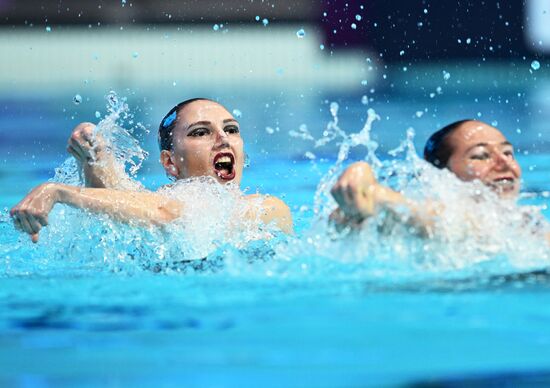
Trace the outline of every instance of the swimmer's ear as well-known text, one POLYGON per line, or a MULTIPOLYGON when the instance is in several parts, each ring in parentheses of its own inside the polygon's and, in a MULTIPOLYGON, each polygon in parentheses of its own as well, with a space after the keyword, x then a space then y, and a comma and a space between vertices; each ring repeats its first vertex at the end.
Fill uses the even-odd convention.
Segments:
POLYGON ((179 171, 173 160, 173 156, 171 152, 167 150, 162 150, 160 156, 160 160, 165 170, 166 174, 170 177, 172 177, 177 178, 179 175, 179 171))

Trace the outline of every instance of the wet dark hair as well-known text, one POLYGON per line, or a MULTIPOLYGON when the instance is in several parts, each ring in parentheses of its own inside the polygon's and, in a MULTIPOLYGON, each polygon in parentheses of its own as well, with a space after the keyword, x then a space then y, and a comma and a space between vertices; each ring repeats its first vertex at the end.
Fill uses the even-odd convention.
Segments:
POLYGON ((177 116, 182 109, 186 106, 193 102, 202 100, 216 102, 210 99, 200 97, 186 100, 178 104, 171 109, 164 117, 161 121, 158 132, 158 140, 160 151, 166 150, 171 151, 173 148, 173 131, 177 123, 177 116))
POLYGON ((436 167, 441 169, 446 168, 451 155, 452 155, 453 150, 449 140, 450 135, 463 124, 467 122, 474 121, 473 119, 466 119, 464 120, 456 121, 442 128, 431 135, 427 141, 424 150, 424 159, 436 167))

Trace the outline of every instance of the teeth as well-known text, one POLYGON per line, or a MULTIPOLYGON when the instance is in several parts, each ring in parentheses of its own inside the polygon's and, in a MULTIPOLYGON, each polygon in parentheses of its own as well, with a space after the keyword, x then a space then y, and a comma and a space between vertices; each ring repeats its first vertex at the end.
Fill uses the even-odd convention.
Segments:
POLYGON ((231 158, 228 156, 223 156, 218 159, 217 159, 216 163, 231 163, 231 158))
POLYGON ((508 186, 514 184, 514 180, 509 178, 502 178, 504 179, 499 179, 495 181, 494 182, 495 185, 500 186, 508 186))

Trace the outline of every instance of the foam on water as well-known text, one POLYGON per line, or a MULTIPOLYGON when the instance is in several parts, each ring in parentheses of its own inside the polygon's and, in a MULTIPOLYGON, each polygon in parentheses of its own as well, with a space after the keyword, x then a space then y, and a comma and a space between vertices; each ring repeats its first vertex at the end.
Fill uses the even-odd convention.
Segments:
MULTIPOLYGON (((479 182, 463 182, 448 170, 440 170, 419 158, 413 145, 414 129, 407 130, 406 138, 398 148, 389 152, 391 159, 382 162, 376 155, 377 144, 371 140, 370 132, 378 116, 369 109, 367 122, 360 132, 349 135, 338 126, 337 110, 331 109, 334 118, 328 126, 336 129, 337 135, 326 140, 327 130, 323 145, 338 138, 341 143, 336 162, 321 180, 315 195, 315 220, 311 228, 305 231, 300 239, 277 252, 277 257, 289 262, 298 259, 302 272, 312 273, 312 269, 331 275, 393 282, 399 279, 488 276, 547 268, 550 264, 550 252, 546 239, 548 224, 537 207, 520 206, 514 201, 500 200, 495 193, 479 182), (338 177, 351 148, 358 146, 366 147, 364 160, 370 164, 380 183, 390 187, 418 203, 436 205, 442 211, 435 219, 430 237, 419 235, 418 230, 402 222, 395 222, 395 216, 384 211, 366 221, 361 229, 336 232, 327 220, 336 205, 330 194, 330 190, 338 177)), ((317 147, 321 142, 311 136, 311 140, 317 147)), ((401 217, 407 218, 407 212, 404 208, 401 217)))
MULTIPOLYGON (((519 206, 515 203, 499 200, 493 192, 478 182, 464 183, 447 170, 436 169, 419 158, 413 145, 414 130, 409 128, 401 145, 389 152, 391 159, 380 158, 377 151, 378 144, 371 139, 372 127, 379 118, 372 109, 368 110, 365 125, 356 133, 348 133, 339 126, 337 103, 330 106, 332 118, 318 140, 304 127, 289 134, 313 143, 310 153, 333 142, 340 143, 336 161, 323 176, 315 193, 314 218, 310 226, 295 236, 284 236, 252 217, 242 217, 260 204, 259 200, 245 201, 239 188, 232 185, 219 185, 211 178, 199 178, 181 181, 161 188, 160 193, 185 203, 185 216, 163 228, 146 227, 116 223, 106 217, 97 216, 63 206, 56 206, 50 216, 50 225, 42 231, 39 244, 32 245, 27 237, 16 233, 5 210, 1 215, 0 226, 3 237, 0 255, 5 263, 2 271, 7 276, 71 267, 132 273, 136 271, 193 272, 211 276, 213 271, 199 271, 206 268, 215 269, 216 276, 244 279, 308 281, 359 281, 383 285, 420 280, 482 278, 509 273, 526 272, 548 267, 550 259, 545 239, 547 224, 536 208, 519 206), (398 215, 382 212, 366 221, 361 230, 336 231, 327 218, 336 206, 329 191, 344 168, 351 149, 357 147, 365 149, 364 160, 371 164, 379 182, 401 192, 419 203, 437 204, 443 211, 434 221, 433 231, 428 238, 405 223, 391 220, 396 217, 407 217, 406 209, 398 215)), ((114 94, 109 94, 109 114, 97 125, 97 131, 107 140, 121 168, 129 171, 126 189, 142 189, 133 179, 146 155, 131 132, 122 128, 121 121, 128 119, 128 106, 114 94)), ((82 185, 78 165, 71 157, 56 171, 55 182, 82 185)), ((316 158, 311 157, 312 168, 318 169, 316 158)))
MULTIPOLYGON (((123 128, 126 122, 133 124, 133 116, 124 98, 120 98, 113 90, 106 95, 107 105, 106 104, 107 114, 95 127, 94 136, 100 136, 104 139, 106 150, 115 156, 115 162, 114 168, 117 169, 117 176, 123 177, 119 183, 119 188, 131 190, 140 189, 141 185, 135 179, 137 173, 148 154, 140 145, 138 140, 134 137, 134 128, 127 129, 123 128)), ((76 160, 70 156, 61 166, 55 170, 55 175, 52 181, 72 185, 83 185, 83 179, 81 175, 81 170, 76 160)), ((134 127, 141 131, 147 132, 144 126, 138 123, 134 127)), ((103 161, 97 161, 98 165, 103 161)))

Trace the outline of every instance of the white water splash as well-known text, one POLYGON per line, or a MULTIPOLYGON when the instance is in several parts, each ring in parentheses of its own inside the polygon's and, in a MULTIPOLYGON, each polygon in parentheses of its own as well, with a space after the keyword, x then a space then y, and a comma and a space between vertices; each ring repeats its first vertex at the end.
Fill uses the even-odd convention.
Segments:
MULTIPOLYGON (((142 189, 141 184, 135 180, 136 175, 148 154, 140 145, 138 140, 133 136, 134 128, 126 129, 122 127, 126 121, 133 122, 133 116, 130 111, 125 98, 121 98, 113 90, 106 95, 107 106, 107 113, 104 118, 95 126, 94 136, 101 136, 104 142, 107 152, 113 155, 115 160, 114 165, 108 167, 115 169, 117 175, 119 178, 119 189, 133 190, 142 189)), ((69 157, 60 167, 55 169, 55 175, 52 181, 72 185, 83 185, 83 178, 81 175, 81 168, 73 157, 69 157)), ((147 132, 143 126, 139 123, 134 126, 141 131, 147 132)), ((106 164, 106 161, 98 160, 99 161, 91 162, 99 165, 106 164)))

